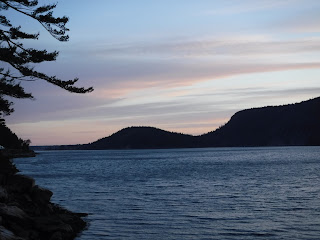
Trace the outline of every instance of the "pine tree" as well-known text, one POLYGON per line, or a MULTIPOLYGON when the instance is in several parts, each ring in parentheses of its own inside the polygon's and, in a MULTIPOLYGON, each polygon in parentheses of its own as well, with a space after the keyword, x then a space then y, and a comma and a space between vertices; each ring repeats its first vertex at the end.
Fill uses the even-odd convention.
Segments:
MULTIPOLYGON (((6 16, 0 14, 0 117, 11 114, 14 110, 10 101, 5 97, 22 98, 33 98, 32 93, 27 93, 21 85, 21 81, 30 81, 43 80, 62 88, 70 92, 77 93, 87 93, 93 91, 92 87, 86 88, 74 86, 78 79, 66 80, 62 80, 54 76, 49 76, 44 73, 34 70, 34 66, 39 63, 51 61, 55 61, 58 55, 58 51, 50 52, 46 50, 40 50, 32 48, 25 48, 23 44, 19 41, 26 39, 38 40, 39 34, 32 34, 22 31, 20 26, 13 26, 10 21, 6 16)), ((68 17, 54 17, 53 14, 56 4, 40 5, 37 0, 0 0, 0 13, 7 10, 12 9, 33 19, 40 24, 57 40, 63 42, 68 41, 69 37, 66 33, 69 29, 65 26, 68 21, 68 17)))

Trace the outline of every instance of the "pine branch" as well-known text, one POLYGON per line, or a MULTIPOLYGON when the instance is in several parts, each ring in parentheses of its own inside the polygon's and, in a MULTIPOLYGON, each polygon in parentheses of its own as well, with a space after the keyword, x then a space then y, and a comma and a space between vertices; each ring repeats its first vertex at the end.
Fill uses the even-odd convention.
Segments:
MULTIPOLYGON (((0 0, 0 2, 3 2, 6 6, 15 10, 38 21, 53 37, 60 41, 68 41, 69 37, 67 34, 65 37, 65 32, 70 30, 65 27, 65 25, 69 19, 65 16, 61 18, 54 18, 52 15, 52 11, 49 11, 56 7, 56 4, 43 6, 37 11, 38 8, 34 11, 31 13, 25 12, 27 11, 22 11, 20 7, 12 5, 13 4, 7 3, 10 1, 0 0), (57 30, 52 28, 51 25, 52 24, 56 26, 62 30, 58 31, 57 30), (40 10, 40 13, 49 12, 45 15, 40 15, 39 12, 40 10)), ((19 0, 18 3, 22 4, 19 0)), ((29 9, 25 9, 30 11, 32 11, 29 9)), ((26 5, 29 6, 30 8, 30 5, 26 5)))
MULTIPOLYGON (((58 51, 49 52, 46 50, 39 50, 31 48, 25 48, 23 44, 17 41, 20 39, 29 39, 38 40, 39 33, 34 34, 21 31, 21 27, 12 26, 11 22, 6 16, 0 15, 0 47, 0 61, 8 65, 8 69, 0 68, 0 120, 3 115, 10 115, 14 110, 11 105, 14 104, 4 97, 6 96, 16 98, 33 98, 32 94, 25 92, 24 88, 19 84, 23 81, 32 81, 43 80, 73 93, 86 93, 94 91, 92 87, 86 88, 74 86, 78 82, 78 78, 67 80, 62 80, 54 76, 49 76, 41 72, 35 71, 33 65, 42 62, 55 61, 58 55, 58 51), (12 69, 14 73, 10 72, 12 69)), ((69 37, 66 33, 69 29, 65 27, 69 17, 53 17, 53 10, 57 4, 50 4, 38 6, 38 0, 0 0, 0 10, 5 10, 12 9, 37 21, 56 39, 60 41, 68 41, 69 37)))

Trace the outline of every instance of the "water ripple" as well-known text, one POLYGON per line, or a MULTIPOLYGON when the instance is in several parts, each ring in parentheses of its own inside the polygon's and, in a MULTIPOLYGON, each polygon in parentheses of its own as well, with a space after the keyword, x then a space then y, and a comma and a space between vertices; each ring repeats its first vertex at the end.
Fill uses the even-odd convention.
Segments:
POLYGON ((308 239, 319 239, 320 233, 320 152, 320 147, 293 147, 291 148, 242 148, 196 149, 107 151, 77 151, 43 152, 31 161, 27 159, 16 159, 15 162, 22 173, 33 176, 38 184, 48 188, 54 192, 53 201, 75 211, 91 213, 86 219, 89 223, 89 228, 77 239, 82 240, 132 239, 151 240, 187 240, 242 239, 246 240, 265 239, 275 240, 308 239))

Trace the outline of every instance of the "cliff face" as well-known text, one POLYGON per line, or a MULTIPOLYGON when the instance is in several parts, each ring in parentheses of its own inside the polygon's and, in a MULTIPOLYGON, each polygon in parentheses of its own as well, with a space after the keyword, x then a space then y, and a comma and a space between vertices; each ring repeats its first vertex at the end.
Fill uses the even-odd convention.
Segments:
POLYGON ((219 129, 217 130, 201 136, 201 143, 208 146, 294 146, 298 145, 302 146, 309 145, 320 145, 320 97, 311 100, 295 104, 280 106, 249 109, 238 112, 232 116, 229 122, 219 129))
POLYGON ((86 223, 80 218, 86 214, 79 214, 73 213, 50 202, 52 192, 35 185, 34 179, 17 173, 18 171, 8 158, 0 155, 0 240, 66 240, 73 239, 79 232, 85 228, 86 223))

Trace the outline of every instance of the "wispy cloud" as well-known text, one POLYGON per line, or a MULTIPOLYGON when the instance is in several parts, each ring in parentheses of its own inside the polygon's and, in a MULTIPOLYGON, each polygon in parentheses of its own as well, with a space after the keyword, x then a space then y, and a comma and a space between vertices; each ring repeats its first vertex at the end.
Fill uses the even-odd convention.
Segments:
POLYGON ((246 40, 242 38, 238 40, 233 38, 206 40, 195 40, 172 42, 153 43, 149 42, 125 44, 108 46, 95 50, 91 53, 101 58, 137 58, 135 59, 144 58, 164 58, 168 59, 183 58, 210 57, 217 57, 223 55, 231 56, 244 55, 265 55, 294 54, 298 53, 320 51, 320 38, 292 40, 261 40, 251 39, 248 35, 246 40))
POLYGON ((244 74, 268 72, 304 69, 316 69, 320 68, 320 63, 265 63, 267 64, 259 63, 250 63, 244 64, 228 63, 188 62, 170 63, 131 63, 135 66, 131 71, 127 68, 125 72, 120 70, 114 73, 116 79, 121 79, 121 82, 115 82, 104 90, 107 95, 112 95, 113 88, 117 88, 126 85, 129 91, 139 88, 141 89, 150 87, 167 88, 171 88, 179 86, 189 86, 199 82, 209 81, 244 74), (107 94, 109 90, 111 94, 107 94))

